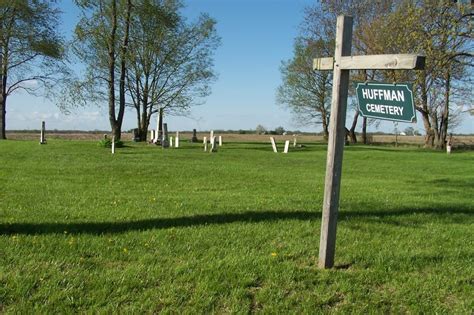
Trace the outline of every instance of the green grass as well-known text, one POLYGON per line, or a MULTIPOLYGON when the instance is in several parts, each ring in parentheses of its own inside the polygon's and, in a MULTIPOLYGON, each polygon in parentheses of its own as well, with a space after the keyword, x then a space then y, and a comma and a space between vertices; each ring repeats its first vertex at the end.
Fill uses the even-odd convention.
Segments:
POLYGON ((474 306, 474 152, 443 153, 404 148, 350 146, 345 149, 336 254, 336 268, 324 271, 317 268, 326 151, 323 145, 309 144, 286 155, 272 153, 270 144, 227 144, 216 154, 204 153, 199 145, 184 144, 183 148, 166 150, 146 145, 129 143, 114 155, 94 142, 52 140, 42 146, 32 141, 1 141, 0 149, 0 313, 142 312, 227 313, 312 313, 329 312, 354 313, 472 313, 474 306))

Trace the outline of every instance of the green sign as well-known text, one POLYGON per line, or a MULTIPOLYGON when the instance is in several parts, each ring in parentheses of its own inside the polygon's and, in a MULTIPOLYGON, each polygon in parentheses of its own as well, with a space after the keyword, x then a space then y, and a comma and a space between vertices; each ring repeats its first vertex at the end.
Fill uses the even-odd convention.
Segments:
POLYGON ((394 84, 374 82, 356 82, 356 91, 359 107, 359 113, 364 117, 404 122, 416 122, 416 114, 414 106, 412 84, 408 83, 398 83, 394 84))

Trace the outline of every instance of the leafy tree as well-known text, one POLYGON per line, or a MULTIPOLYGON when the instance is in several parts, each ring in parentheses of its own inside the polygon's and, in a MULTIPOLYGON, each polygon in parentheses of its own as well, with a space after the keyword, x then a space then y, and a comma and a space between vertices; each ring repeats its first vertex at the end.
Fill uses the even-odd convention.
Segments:
POLYGON ((460 106, 467 99, 472 98, 472 92, 468 87, 471 79, 468 71, 472 64, 472 41, 468 41, 469 27, 469 18, 473 14, 466 14, 466 7, 447 1, 424 0, 416 2, 403 2, 395 7, 394 11, 387 16, 381 17, 366 25, 361 32, 364 43, 367 49, 373 53, 422 53, 426 55, 426 65, 424 71, 387 71, 379 72, 379 77, 385 80, 400 81, 414 81, 416 89, 415 99, 416 107, 422 118, 426 134, 425 139, 425 146, 444 148, 448 127, 459 120, 460 106))
POLYGON ((113 134, 116 140, 120 139, 126 100, 126 73, 128 65, 128 50, 131 18, 133 6, 131 0, 99 0, 95 1, 85 0, 76 0, 76 3, 82 11, 82 17, 75 29, 74 54, 86 65, 85 78, 81 81, 76 81, 71 86, 72 92, 76 92, 75 96, 80 96, 79 100, 73 98, 73 102, 83 101, 85 104, 89 101, 97 102, 104 101, 108 103, 109 120, 113 134))
POLYGON ((130 106, 136 109, 138 127, 141 140, 146 140, 148 128, 152 114, 159 113, 159 130, 162 124, 163 114, 178 115, 186 114, 191 107, 198 104, 202 98, 210 94, 210 83, 216 78, 213 69, 213 54, 220 41, 216 33, 214 20, 205 14, 201 15, 195 23, 187 23, 183 17, 178 14, 182 4, 178 1, 149 1, 144 1, 138 6, 132 22, 130 49, 130 68, 128 72, 128 91, 132 101, 130 106))
POLYGON ((274 133, 274 134, 279 135, 283 135, 285 133, 285 129, 284 128, 280 126, 280 127, 275 128, 274 133))
POLYGON ((330 50, 330 42, 326 41, 322 38, 312 41, 308 41, 302 38, 298 38, 295 43, 293 59, 282 63, 281 70, 283 84, 278 88, 277 95, 277 102, 288 106, 299 123, 303 125, 314 124, 321 124, 326 138, 328 138, 329 133, 328 128, 329 121, 331 74, 327 71, 319 71, 313 70, 313 58, 316 56, 326 56, 330 50))
POLYGON ((21 90, 34 94, 42 87, 52 87, 57 78, 57 74, 64 71, 60 63, 64 52, 62 40, 57 30, 59 11, 49 1, 31 0, 0 0, 0 139, 6 139, 6 109, 8 96, 16 91, 21 90))
POLYGON ((415 131, 414 127, 406 127, 404 131, 406 135, 413 135, 413 136, 415 135, 415 131))
POLYGON ((256 134, 265 134, 267 131, 265 127, 261 125, 257 125, 256 130, 256 134))

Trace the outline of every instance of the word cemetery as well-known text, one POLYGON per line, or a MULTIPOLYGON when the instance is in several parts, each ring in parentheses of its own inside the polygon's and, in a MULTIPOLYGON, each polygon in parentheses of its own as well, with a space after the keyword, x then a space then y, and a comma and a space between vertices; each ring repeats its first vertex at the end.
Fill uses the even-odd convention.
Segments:
POLYGON ((364 117, 405 122, 416 122, 416 113, 413 98, 412 85, 407 83, 388 84, 388 83, 372 83, 356 82, 356 93, 359 105, 359 113, 364 117))

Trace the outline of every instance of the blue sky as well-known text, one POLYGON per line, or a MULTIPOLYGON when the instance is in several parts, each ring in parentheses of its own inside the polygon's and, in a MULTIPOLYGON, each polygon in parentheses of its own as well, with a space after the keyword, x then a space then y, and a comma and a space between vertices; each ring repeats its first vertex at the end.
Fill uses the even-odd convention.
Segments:
MULTIPOLYGON (((276 89, 281 82, 280 67, 281 61, 291 58, 293 42, 298 33, 298 28, 303 18, 305 7, 313 5, 315 0, 184 0, 187 6, 182 13, 192 20, 201 12, 205 12, 217 20, 217 31, 223 42, 215 54, 215 68, 219 78, 212 87, 212 92, 203 105, 194 108, 190 117, 170 117, 166 119, 170 130, 249 129, 254 129, 259 123, 270 130, 282 125, 286 129, 297 129, 309 131, 320 131, 319 127, 304 128, 295 124, 289 112, 276 103, 275 98, 276 89)), ((39 129, 42 119, 46 121, 47 129, 110 130, 106 107, 92 106, 77 110, 69 115, 63 115, 51 101, 22 94, 15 94, 8 99, 7 110, 7 129, 39 129)), ((63 0, 60 5, 63 12, 62 32, 66 38, 70 37, 79 13, 70 0, 63 0)), ((129 109, 125 115, 123 131, 136 127, 135 113, 129 109)), ((474 133, 473 118, 467 118, 455 132, 474 133)), ((393 131, 393 123, 385 122, 380 125, 379 130, 393 131)), ((398 128, 402 130, 411 125, 400 123, 398 128)), ((417 125, 417 129, 423 132, 421 121, 417 125)), ((348 121, 351 114, 349 110, 348 121)))

